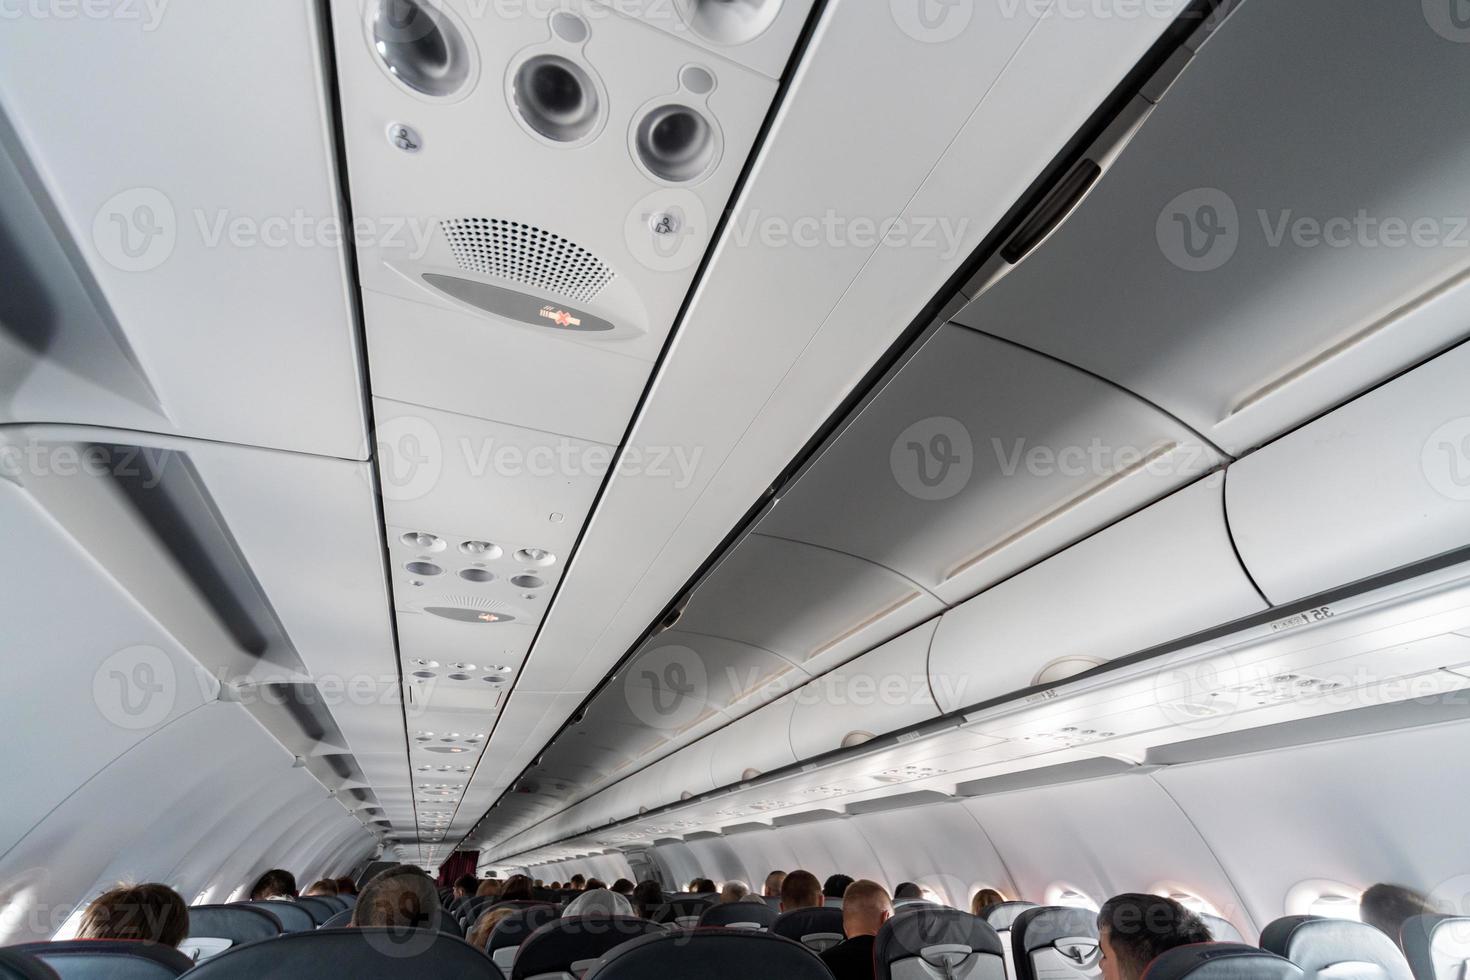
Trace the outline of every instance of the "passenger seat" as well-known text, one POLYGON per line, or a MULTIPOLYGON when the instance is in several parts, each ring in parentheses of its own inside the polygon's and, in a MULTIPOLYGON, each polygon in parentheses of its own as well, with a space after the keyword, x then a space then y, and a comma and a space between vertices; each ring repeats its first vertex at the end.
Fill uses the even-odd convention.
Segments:
POLYGON ((1095 980, 1101 976, 1100 955, 1095 913, 1082 908, 1051 906, 1023 910, 1011 926, 1011 943, 1016 980, 1095 980))
POLYGON ((559 913, 555 905, 539 904, 512 913, 495 925, 487 941, 486 952, 505 976, 510 976, 519 947, 535 930, 557 918, 559 913))
POLYGON ((778 918, 778 913, 762 900, 746 900, 713 905, 703 912, 698 921, 698 927, 719 927, 760 931, 768 931, 778 918))
POLYGON ((674 896, 661 907, 655 915, 656 922, 674 925, 680 928, 692 928, 697 925, 703 912, 713 904, 711 897, 687 896, 674 896))
POLYGON ((685 933, 667 933, 640 938, 616 947, 594 964, 583 980, 690 980, 762 980, 767 977, 782 980, 831 980, 831 974, 816 955, 798 944, 773 934, 723 929, 711 929, 685 933))
POLYGON ((650 934, 663 935, 667 931, 664 926, 644 919, 625 916, 574 916, 559 918, 537 929, 524 941, 515 955, 511 975, 512 980, 577 980, 606 953, 619 945, 650 934))
POLYGON ((775 919, 770 931, 785 938, 799 942, 815 952, 820 953, 844 941, 842 910, 823 907, 795 909, 781 914, 775 919))
POLYGON ((188 910, 189 922, 188 936, 179 950, 195 961, 206 959, 231 947, 280 935, 283 930, 279 919, 264 910, 247 906, 226 904, 194 906, 188 910))
POLYGON ((36 958, 0 947, 0 980, 60 980, 54 971, 36 958))
POLYGON ((1307 980, 1414 980, 1406 957, 1389 937, 1377 928, 1358 921, 1314 916, 1290 916, 1272 921, 1261 933, 1261 948, 1286 958, 1301 968, 1307 980))
POLYGON ((889 919, 879 930, 874 947, 876 980, 1005 980, 1005 967, 1002 943, 994 929, 975 916, 951 908, 907 908, 889 919))
POLYGON ((234 948, 197 965, 189 975, 190 980, 258 980, 264 976, 276 980, 319 980, 323 977, 341 977, 356 980, 401 980, 405 977, 432 977, 438 980, 503 980, 498 970, 484 954, 456 938, 431 929, 405 930, 373 927, 323 930, 285 935, 273 940, 234 948))
POLYGON ((281 923, 282 931, 287 933, 306 932, 314 930, 317 925, 315 918, 308 910, 291 901, 279 900, 259 900, 233 903, 240 906, 260 909, 272 915, 281 923))
POLYGON ((1422 915, 1409 918, 1402 928, 1401 941, 1405 955, 1416 980, 1467 980, 1470 976, 1470 918, 1439 915, 1422 915))
POLYGON ((63 980, 170 980, 191 969, 193 961, 177 949, 157 943, 133 940, 87 940, 37 942, 8 947, 7 951, 33 957, 51 969, 63 980))
POLYGON ((1034 903, 1022 901, 1006 901, 985 909, 980 916, 981 920, 993 928, 1001 941, 1003 946, 1005 968, 1007 980, 1016 980, 1011 940, 1011 928, 1016 918, 1026 910, 1039 907, 1034 903))
POLYGON ((1286 959, 1253 946, 1233 943, 1200 943, 1176 947, 1158 956, 1145 968, 1141 980, 1304 980, 1301 969, 1286 959))
POLYGON ((1243 936, 1234 924, 1220 916, 1204 913, 1199 913, 1199 917, 1209 929, 1215 941, 1244 944, 1245 940, 1243 936))

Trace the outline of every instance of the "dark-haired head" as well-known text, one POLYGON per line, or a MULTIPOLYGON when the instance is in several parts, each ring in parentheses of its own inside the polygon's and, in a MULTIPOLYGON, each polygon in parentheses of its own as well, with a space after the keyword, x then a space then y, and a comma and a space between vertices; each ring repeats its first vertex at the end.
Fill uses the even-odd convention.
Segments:
POLYGON ((1213 941, 1212 935, 1199 917, 1174 900, 1152 894, 1128 893, 1110 898, 1099 911, 1097 919, 1102 957, 1103 980, 1139 980, 1148 964, 1162 953, 1179 946, 1213 941))
POLYGON ((89 904, 83 915, 76 939, 146 940, 176 947, 188 934, 188 908, 180 895, 164 884, 147 883, 133 886, 120 886, 109 890, 89 904))

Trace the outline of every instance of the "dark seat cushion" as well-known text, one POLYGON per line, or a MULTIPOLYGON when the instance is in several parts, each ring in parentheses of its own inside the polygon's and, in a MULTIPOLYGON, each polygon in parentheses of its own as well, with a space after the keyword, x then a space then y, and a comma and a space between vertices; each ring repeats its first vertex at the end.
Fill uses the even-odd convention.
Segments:
POLYGON ((306 933, 295 933, 231 949, 199 964, 190 975, 191 980, 319 980, 324 977, 358 980, 396 980, 411 976, 430 976, 444 980, 502 980, 499 972, 489 958, 460 939, 432 929, 372 928, 322 929, 306 933))
POLYGON ((594 962, 612 949, 631 940, 652 934, 663 934, 667 931, 662 925, 643 919, 624 916, 576 916, 558 918, 538 928, 523 942, 515 959, 511 975, 513 980, 553 973, 571 973, 573 965, 594 962))
POLYGON ((714 904, 701 913, 698 925, 702 927, 726 927, 738 924, 748 928, 771 929, 779 914, 761 899, 714 904))
POLYGON ((831 974, 816 955, 801 945, 768 932, 712 928, 652 935, 625 943, 608 952, 587 973, 583 980, 646 980, 650 978, 717 980, 753 980, 757 978, 779 978, 783 980, 831 980, 831 974))
POLYGON ((1005 971, 1002 942, 992 927, 969 913, 942 907, 916 907, 904 909, 884 923, 877 936, 873 955, 877 980, 890 980, 898 975, 928 975, 964 977, 974 980, 1004 980, 1005 971), (898 967, 906 961, 916 961, 924 967, 917 971, 898 967))
POLYGON ((1158 956, 1146 967, 1141 980, 1267 980, 1303 980, 1303 970, 1284 958, 1259 948, 1237 943, 1203 943, 1176 947, 1158 956))
POLYGON ((32 943, 9 947, 11 951, 31 956, 47 965, 63 980, 166 980, 186 972, 194 965, 191 959, 172 947, 145 941, 113 940, 73 940, 65 941, 32 943))

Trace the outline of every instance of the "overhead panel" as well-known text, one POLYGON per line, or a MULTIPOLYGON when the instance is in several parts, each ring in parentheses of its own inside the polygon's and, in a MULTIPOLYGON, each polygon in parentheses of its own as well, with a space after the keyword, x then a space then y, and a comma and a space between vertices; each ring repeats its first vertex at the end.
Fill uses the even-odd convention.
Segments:
POLYGON ((898 572, 948 603, 957 602, 1063 548, 1087 534, 1205 474, 1224 461, 1218 452, 1173 418, 1113 385, 1052 359, 960 327, 946 326, 931 338, 841 434, 760 523, 758 531, 857 556, 898 572))
POLYGON ((956 317, 960 323, 1048 353, 1117 383, 1164 408, 1234 456, 1244 453, 1466 335, 1466 274, 1470 267, 1458 179, 1470 164, 1470 147, 1442 136, 1470 124, 1470 109, 1454 96, 1470 79, 1464 51, 1414 5, 1376 5, 1345 24, 1332 0, 1242 5, 1205 44, 1118 159, 1056 233, 956 317))
POLYGON ((0 421, 104 424, 354 459, 367 458, 357 341, 351 312, 335 166, 315 10, 295 0, 262 0, 237 9, 202 5, 109 5, 108 16, 8 16, 0 43, 0 159, 0 253, 5 255, 7 286, 0 313, 0 421), (84 98, 75 84, 37 83, 39 79, 86 80, 84 98))
POLYGON ((608 7, 702 47, 717 56, 735 61, 772 78, 779 78, 812 5, 812 0, 642 0, 598 0, 608 7))

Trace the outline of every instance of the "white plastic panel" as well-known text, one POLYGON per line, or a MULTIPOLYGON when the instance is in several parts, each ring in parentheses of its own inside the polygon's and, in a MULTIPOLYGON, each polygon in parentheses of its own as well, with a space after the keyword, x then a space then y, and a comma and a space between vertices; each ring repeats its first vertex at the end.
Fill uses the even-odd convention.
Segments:
POLYGON ((960 327, 946 326, 933 336, 762 521, 760 531, 854 554, 897 571, 951 604, 964 599, 1132 511, 1206 474, 1224 459, 1176 421, 1124 391, 1052 359, 960 327))
POLYGON ((1117 382, 1168 410, 1233 455, 1240 455, 1465 335, 1466 228, 1458 180, 1470 164, 1470 147, 1442 136, 1470 123, 1465 104, 1446 95, 1470 82, 1470 64, 1417 5, 1378 5, 1346 24, 1333 0, 1306 0, 1287 4, 1244 4, 1228 19, 1178 79, 1122 156, 1056 234, 956 319, 1044 351, 1117 382))
POLYGON ((807 759, 939 716, 929 685, 928 662, 930 643, 939 624, 938 617, 817 678, 791 695, 796 705, 790 724, 790 744, 798 759, 807 759))
POLYGON ((812 0, 746 0, 737 4, 725 0, 597 0, 622 14, 634 17, 708 50, 713 54, 736 61, 773 78, 780 78, 812 5, 812 0))
POLYGON ((1470 400, 1466 396, 1465 379, 1470 371, 1470 346, 1462 345, 1260 450, 1230 468, 1227 489, 1231 528, 1243 559, 1264 592, 1275 603, 1287 602, 1470 544, 1470 400))
POLYGON ((710 737, 714 744, 710 755, 712 783, 718 788, 748 779, 752 770, 761 774, 782 768, 798 760, 792 747, 789 735, 793 714, 797 709, 797 695, 793 692, 738 719, 710 737))
MULTIPOLYGON (((314 9, 293 0, 264 0, 241 7, 139 4, 103 16, 9 16, 0 43, 0 84, 4 110, 167 419, 154 419, 152 427, 189 436, 360 459, 367 453, 356 341, 340 240, 343 236, 314 9)), ((4 396, 12 418, 103 424, 142 423, 147 413, 118 413, 58 367, 35 372, 4 396)))
POLYGON ((922 810, 908 809, 859 815, 849 820, 869 843, 882 862, 890 889, 902 881, 913 881, 933 891, 940 901, 968 911, 971 896, 981 887, 995 887, 1009 898, 1019 893, 1010 872, 974 815, 964 806, 951 804, 928 807, 922 810))
POLYGON ((1203 480, 1100 532, 1073 547, 953 609, 942 618, 931 647, 930 676, 941 710, 950 711, 1034 685, 1050 663, 1102 662, 1262 611, 1266 606, 1243 573, 1231 547, 1224 521, 1221 476, 1203 480))

